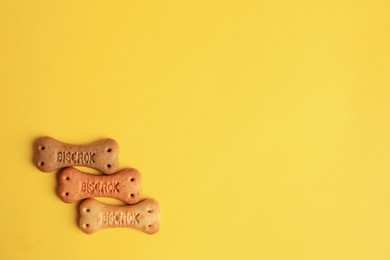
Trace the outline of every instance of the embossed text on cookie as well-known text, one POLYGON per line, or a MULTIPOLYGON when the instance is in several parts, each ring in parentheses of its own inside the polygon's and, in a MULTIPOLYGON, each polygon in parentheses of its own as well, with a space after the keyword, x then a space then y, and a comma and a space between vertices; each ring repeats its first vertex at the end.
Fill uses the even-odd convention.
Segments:
POLYGON ((98 182, 90 182, 86 181, 81 183, 81 191, 83 192, 92 193, 96 192, 104 194, 113 193, 118 193, 119 191, 119 187, 118 189, 119 183, 120 182, 106 182, 102 181, 98 182))
POLYGON ((95 154, 95 152, 69 152, 61 151, 57 153, 57 161, 60 163, 67 163, 86 164, 95 164, 94 158, 95 154))
POLYGON ((123 225, 134 224, 138 224, 139 222, 137 218, 139 215, 139 213, 127 213, 129 214, 114 212, 107 212, 102 215, 102 223, 108 226, 113 225, 123 225))

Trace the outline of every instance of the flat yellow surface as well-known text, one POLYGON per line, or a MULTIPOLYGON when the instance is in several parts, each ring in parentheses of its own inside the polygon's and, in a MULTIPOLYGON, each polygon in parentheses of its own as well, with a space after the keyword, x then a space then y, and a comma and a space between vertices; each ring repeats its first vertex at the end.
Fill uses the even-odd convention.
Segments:
POLYGON ((390 260, 390 0, 351 1, 330 0, 326 1, 165 1, 1 1, 0 8, 1 163, 0 198, 0 259, 195 259, 372 260, 390 260), (149 235, 130 229, 103 230, 93 235, 86 235, 78 227, 77 204, 65 204, 56 195, 56 173, 41 173, 32 163, 32 144, 36 137, 47 135, 68 143, 83 144, 110 137, 119 141, 121 168, 134 167, 142 172, 144 196, 158 199, 162 208, 162 225, 159 234, 149 235))

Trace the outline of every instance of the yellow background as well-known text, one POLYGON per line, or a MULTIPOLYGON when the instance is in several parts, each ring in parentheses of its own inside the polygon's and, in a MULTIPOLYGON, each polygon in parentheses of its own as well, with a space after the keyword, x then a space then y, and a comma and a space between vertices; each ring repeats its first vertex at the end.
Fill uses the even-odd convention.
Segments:
POLYGON ((168 1, 1 1, 0 18, 1 156, 2 164, 0 186, 1 197, 0 234, 0 259, 317 259, 390 259, 390 2, 386 0, 348 1, 168 1), (159 233, 151 236, 131 229, 104 230, 89 236, 77 227, 77 204, 64 204, 56 195, 56 174, 39 172, 32 163, 32 141, 44 134, 68 143, 83 144, 110 137, 119 141, 121 167, 137 167, 143 175, 144 196, 158 199, 162 208, 162 226, 159 233))

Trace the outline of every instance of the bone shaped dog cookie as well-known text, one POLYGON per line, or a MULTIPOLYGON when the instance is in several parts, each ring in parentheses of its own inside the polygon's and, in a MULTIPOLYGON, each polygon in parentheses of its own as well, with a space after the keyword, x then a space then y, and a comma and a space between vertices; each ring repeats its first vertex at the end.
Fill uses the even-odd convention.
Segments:
POLYGON ((34 145, 36 167, 44 172, 50 172, 62 167, 73 166, 84 166, 96 169, 106 174, 112 174, 118 169, 118 161, 119 145, 114 139, 106 139, 93 143, 85 145, 76 145, 66 144, 49 137, 42 137, 37 139, 34 145))
POLYGON ((141 188, 141 175, 135 168, 129 168, 118 172, 112 175, 95 175, 82 172, 72 167, 68 167, 59 174, 59 181, 60 185, 58 191, 59 196, 65 203, 72 203, 82 199, 96 197, 107 197, 119 199, 129 204, 137 203, 140 200, 142 191, 141 188))
POLYGON ((124 227, 131 227, 149 234, 156 233, 160 227, 160 210, 158 202, 153 199, 147 199, 142 201, 135 205, 117 206, 104 204, 94 199, 86 199, 80 206, 80 219, 79 226, 85 233, 90 234, 105 228, 124 227))

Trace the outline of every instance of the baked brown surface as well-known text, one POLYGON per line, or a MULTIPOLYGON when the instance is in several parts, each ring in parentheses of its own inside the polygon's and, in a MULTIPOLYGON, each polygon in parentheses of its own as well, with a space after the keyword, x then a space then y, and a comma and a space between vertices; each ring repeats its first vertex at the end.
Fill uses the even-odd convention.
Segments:
POLYGON ((128 168, 111 175, 95 175, 82 172, 72 167, 68 167, 59 174, 59 184, 58 195, 65 203, 72 203, 86 198, 99 197, 106 197, 118 199, 130 204, 136 203, 140 200, 142 192, 141 185, 141 175, 135 168, 128 168))
POLYGON ((160 208, 158 202, 153 199, 146 199, 134 205, 118 206, 108 205, 100 202, 94 199, 86 199, 80 206, 80 219, 79 226, 85 233, 90 234, 105 228, 126 227, 131 227, 149 234, 152 234, 158 232, 160 225, 160 208))
POLYGON ((66 144, 54 139, 50 137, 41 137, 34 142, 34 150, 35 156, 34 158, 36 166, 43 172, 50 172, 60 168, 71 166, 86 166, 100 171, 106 174, 112 174, 117 171, 119 164, 118 160, 119 146, 115 140, 111 139, 104 139, 91 144, 81 145, 66 144))

